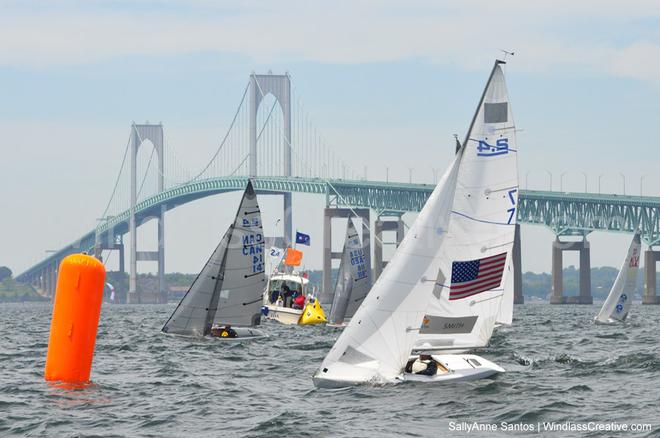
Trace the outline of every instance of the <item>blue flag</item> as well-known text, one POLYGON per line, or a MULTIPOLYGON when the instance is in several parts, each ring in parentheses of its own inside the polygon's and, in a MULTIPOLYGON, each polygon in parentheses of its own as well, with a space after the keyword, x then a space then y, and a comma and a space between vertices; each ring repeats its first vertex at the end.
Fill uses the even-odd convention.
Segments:
POLYGON ((310 244, 310 236, 306 234, 298 232, 296 232, 296 244, 301 244, 309 246, 310 244))

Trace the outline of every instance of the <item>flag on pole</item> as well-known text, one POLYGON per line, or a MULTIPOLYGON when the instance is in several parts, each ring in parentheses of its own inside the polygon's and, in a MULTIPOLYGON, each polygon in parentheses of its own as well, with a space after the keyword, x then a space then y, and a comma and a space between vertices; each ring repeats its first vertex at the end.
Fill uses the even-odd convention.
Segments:
POLYGON ((272 246, 269 251, 268 264, 269 262, 269 272, 273 272, 276 271, 284 256, 284 249, 278 247, 272 246))
POLYGON ((283 255, 283 249, 274 246, 270 248, 269 256, 274 259, 281 259, 283 255))
POLYGON ((499 286, 502 279, 507 253, 503 253, 498 255, 470 261, 452 262, 452 274, 449 299, 454 300, 465 298, 493 289, 499 286))
POLYGON ((302 260, 303 254, 303 252, 301 251, 296 250, 292 248, 287 248, 287 251, 284 263, 288 266, 300 266, 302 260))
POLYGON ((310 246, 310 236, 306 234, 297 231, 296 234, 296 241, 295 239, 296 244, 301 244, 305 245, 310 246))

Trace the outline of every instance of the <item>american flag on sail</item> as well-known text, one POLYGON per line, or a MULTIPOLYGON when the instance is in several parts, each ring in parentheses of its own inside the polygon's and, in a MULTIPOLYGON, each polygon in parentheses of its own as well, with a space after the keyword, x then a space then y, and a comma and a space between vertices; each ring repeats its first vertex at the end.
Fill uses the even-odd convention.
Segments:
POLYGON ((469 297, 494 288, 500 285, 507 256, 507 252, 490 257, 469 261, 460 261, 452 263, 452 273, 449 300, 455 300, 469 297))

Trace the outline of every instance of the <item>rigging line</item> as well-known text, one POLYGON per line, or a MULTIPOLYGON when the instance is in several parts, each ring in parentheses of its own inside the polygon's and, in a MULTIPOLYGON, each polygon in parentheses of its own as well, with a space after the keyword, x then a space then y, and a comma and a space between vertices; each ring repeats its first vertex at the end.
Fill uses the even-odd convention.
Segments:
POLYGON ((194 177, 189 180, 182 185, 190 184, 196 180, 205 173, 214 161, 218 156, 220 152, 223 148, 230 134, 237 119, 246 97, 249 87, 249 82, 246 86, 240 103, 229 127, 220 145, 205 167, 194 177))
MULTIPOLYGON (((356 217, 362 217, 347 203, 345 198, 341 196, 334 186, 330 182, 327 178, 320 177, 334 192, 337 196, 347 207, 356 217)), ((379 243, 383 244, 383 241, 377 237, 376 233, 371 230, 370 223, 365 223, 368 221, 362 221, 364 226, 370 233, 379 243)), ((279 130, 282 137, 290 149, 293 151, 294 149, 290 141, 286 137, 280 128, 279 130)), ((255 82, 262 96, 262 98, 265 97, 263 92, 257 79, 255 82)))
POLYGON ((128 154, 128 150, 130 145, 130 140, 131 136, 129 133, 129 138, 127 142, 121 166, 117 176, 111 196, 101 217, 105 217, 108 211, 116 193, 125 163, 128 154))

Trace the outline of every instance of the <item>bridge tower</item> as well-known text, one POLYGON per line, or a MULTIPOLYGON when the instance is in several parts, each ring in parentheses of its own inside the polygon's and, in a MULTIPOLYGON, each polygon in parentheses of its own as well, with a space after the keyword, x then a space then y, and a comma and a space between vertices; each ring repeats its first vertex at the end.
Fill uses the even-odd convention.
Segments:
POLYGON ((129 256, 130 267, 128 303, 140 303, 140 295, 137 289, 137 261, 158 261, 158 283, 160 298, 165 297, 166 291, 164 272, 164 221, 165 205, 161 206, 160 212, 154 217, 144 219, 142 223, 152 219, 158 219, 158 251, 137 251, 137 234, 136 211, 138 183, 137 178, 137 157, 139 149, 143 144, 145 140, 149 140, 155 149, 158 160, 158 177, 157 186, 158 192, 162 192, 164 188, 164 137, 162 124, 137 124, 133 123, 131 128, 130 143, 130 168, 131 172, 129 226, 131 241, 129 256))
MULTIPOLYGON (((291 145, 291 95, 290 78, 288 74, 280 75, 269 74, 265 75, 258 75, 254 73, 250 75, 249 101, 249 177, 257 177, 257 168, 258 158, 257 147, 257 113, 260 105, 265 95, 272 94, 279 104, 283 114, 284 135, 285 139, 284 168, 284 176, 292 176, 291 145)), ((290 245, 292 241, 292 196, 290 192, 283 192, 284 214, 283 222, 284 230, 284 237, 286 245, 290 245)))

